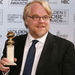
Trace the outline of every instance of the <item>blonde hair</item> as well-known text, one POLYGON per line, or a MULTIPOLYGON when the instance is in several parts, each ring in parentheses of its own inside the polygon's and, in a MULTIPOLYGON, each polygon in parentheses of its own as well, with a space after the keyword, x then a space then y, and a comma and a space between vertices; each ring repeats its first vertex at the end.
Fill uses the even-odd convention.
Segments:
MULTIPOLYGON (((35 0, 29 3, 25 6, 23 14, 23 19, 25 23, 25 21, 26 20, 28 15, 30 15, 31 9, 31 4, 36 3, 38 3, 42 5, 50 17, 51 19, 52 15, 52 12, 50 7, 47 1, 43 0, 35 0)), ((25 24, 26 26, 27 28, 27 25, 25 24)))

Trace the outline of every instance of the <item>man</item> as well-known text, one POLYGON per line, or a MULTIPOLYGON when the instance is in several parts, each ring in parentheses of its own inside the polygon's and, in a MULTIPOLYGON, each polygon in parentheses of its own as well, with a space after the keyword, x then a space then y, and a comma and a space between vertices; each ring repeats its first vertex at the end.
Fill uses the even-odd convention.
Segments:
MULTIPOLYGON (((15 44, 14 43, 15 49, 15 56, 14 61, 16 61, 17 65, 18 66, 14 66, 6 67, 4 65, 8 64, 9 60, 7 60, 6 55, 6 50, 7 42, 6 44, 3 52, 3 56, 1 61, 0 62, 0 69, 2 72, 3 73, 10 75, 23 75, 24 70, 24 67, 27 67, 23 65, 26 65, 26 62, 29 49, 32 43, 32 40, 38 40, 38 42, 36 44, 36 51, 34 61, 32 68, 31 74, 29 75, 75 75, 75 58, 74 45, 70 42, 66 40, 51 34, 52 33, 48 32, 50 27, 50 21, 52 13, 48 3, 46 1, 42 0, 43 1, 39 0, 39 2, 38 0, 31 2, 27 4, 24 10, 23 18, 26 26, 29 30, 28 34, 19 36, 14 38, 15 44)), ((29 72, 28 69, 27 71, 29 72)))

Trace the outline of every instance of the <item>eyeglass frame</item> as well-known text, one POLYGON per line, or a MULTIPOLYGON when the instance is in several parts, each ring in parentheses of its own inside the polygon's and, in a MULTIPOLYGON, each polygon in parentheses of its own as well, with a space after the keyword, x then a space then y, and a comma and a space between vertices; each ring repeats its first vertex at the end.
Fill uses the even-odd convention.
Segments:
POLYGON ((34 20, 34 21, 38 21, 42 18, 45 22, 46 21, 50 19, 50 16, 45 16, 39 17, 41 16, 36 16, 32 15, 34 16, 27 16, 30 18, 34 20))

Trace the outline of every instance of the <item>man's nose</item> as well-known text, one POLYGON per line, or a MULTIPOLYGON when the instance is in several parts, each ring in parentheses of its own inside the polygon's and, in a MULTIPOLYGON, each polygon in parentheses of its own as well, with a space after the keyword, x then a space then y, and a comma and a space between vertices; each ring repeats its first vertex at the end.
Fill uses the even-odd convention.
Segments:
POLYGON ((40 22, 44 22, 44 20, 41 16, 39 19, 40 22))

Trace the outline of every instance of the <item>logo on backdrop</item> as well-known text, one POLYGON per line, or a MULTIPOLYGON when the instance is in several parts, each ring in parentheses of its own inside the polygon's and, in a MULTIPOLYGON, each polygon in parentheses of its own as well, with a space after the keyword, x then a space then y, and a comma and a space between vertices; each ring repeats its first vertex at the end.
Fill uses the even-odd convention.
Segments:
POLYGON ((68 34, 62 33, 58 30, 56 33, 56 35, 62 38, 67 39, 68 38, 68 34))
POLYGON ((71 0, 61 0, 61 3, 65 4, 69 4, 69 1, 71 0))
POLYGON ((46 0, 48 3, 53 4, 57 4, 57 1, 59 0, 46 0))
POLYGON ((67 9, 61 9, 63 10, 59 9, 56 9, 52 11, 52 18, 51 23, 60 24, 68 24, 69 20, 69 10, 67 9))
POLYGON ((9 0, 8 3, 9 1, 9 5, 23 5, 27 4, 28 0, 9 0))
POLYGON ((8 20, 7 18, 8 22, 9 23, 22 23, 23 22, 22 15, 18 14, 8 14, 8 20))
POLYGON ((0 4, 3 4, 3 0, 0 0, 0 4))
POLYGON ((26 30, 21 28, 19 30, 18 28, 16 29, 13 28, 12 30, 11 28, 7 30, 8 31, 6 32, 11 31, 15 33, 15 36, 23 35, 27 33, 27 31, 26 30))
POLYGON ((0 9, 0 25, 4 24, 3 23, 3 11, 4 10, 0 9))

